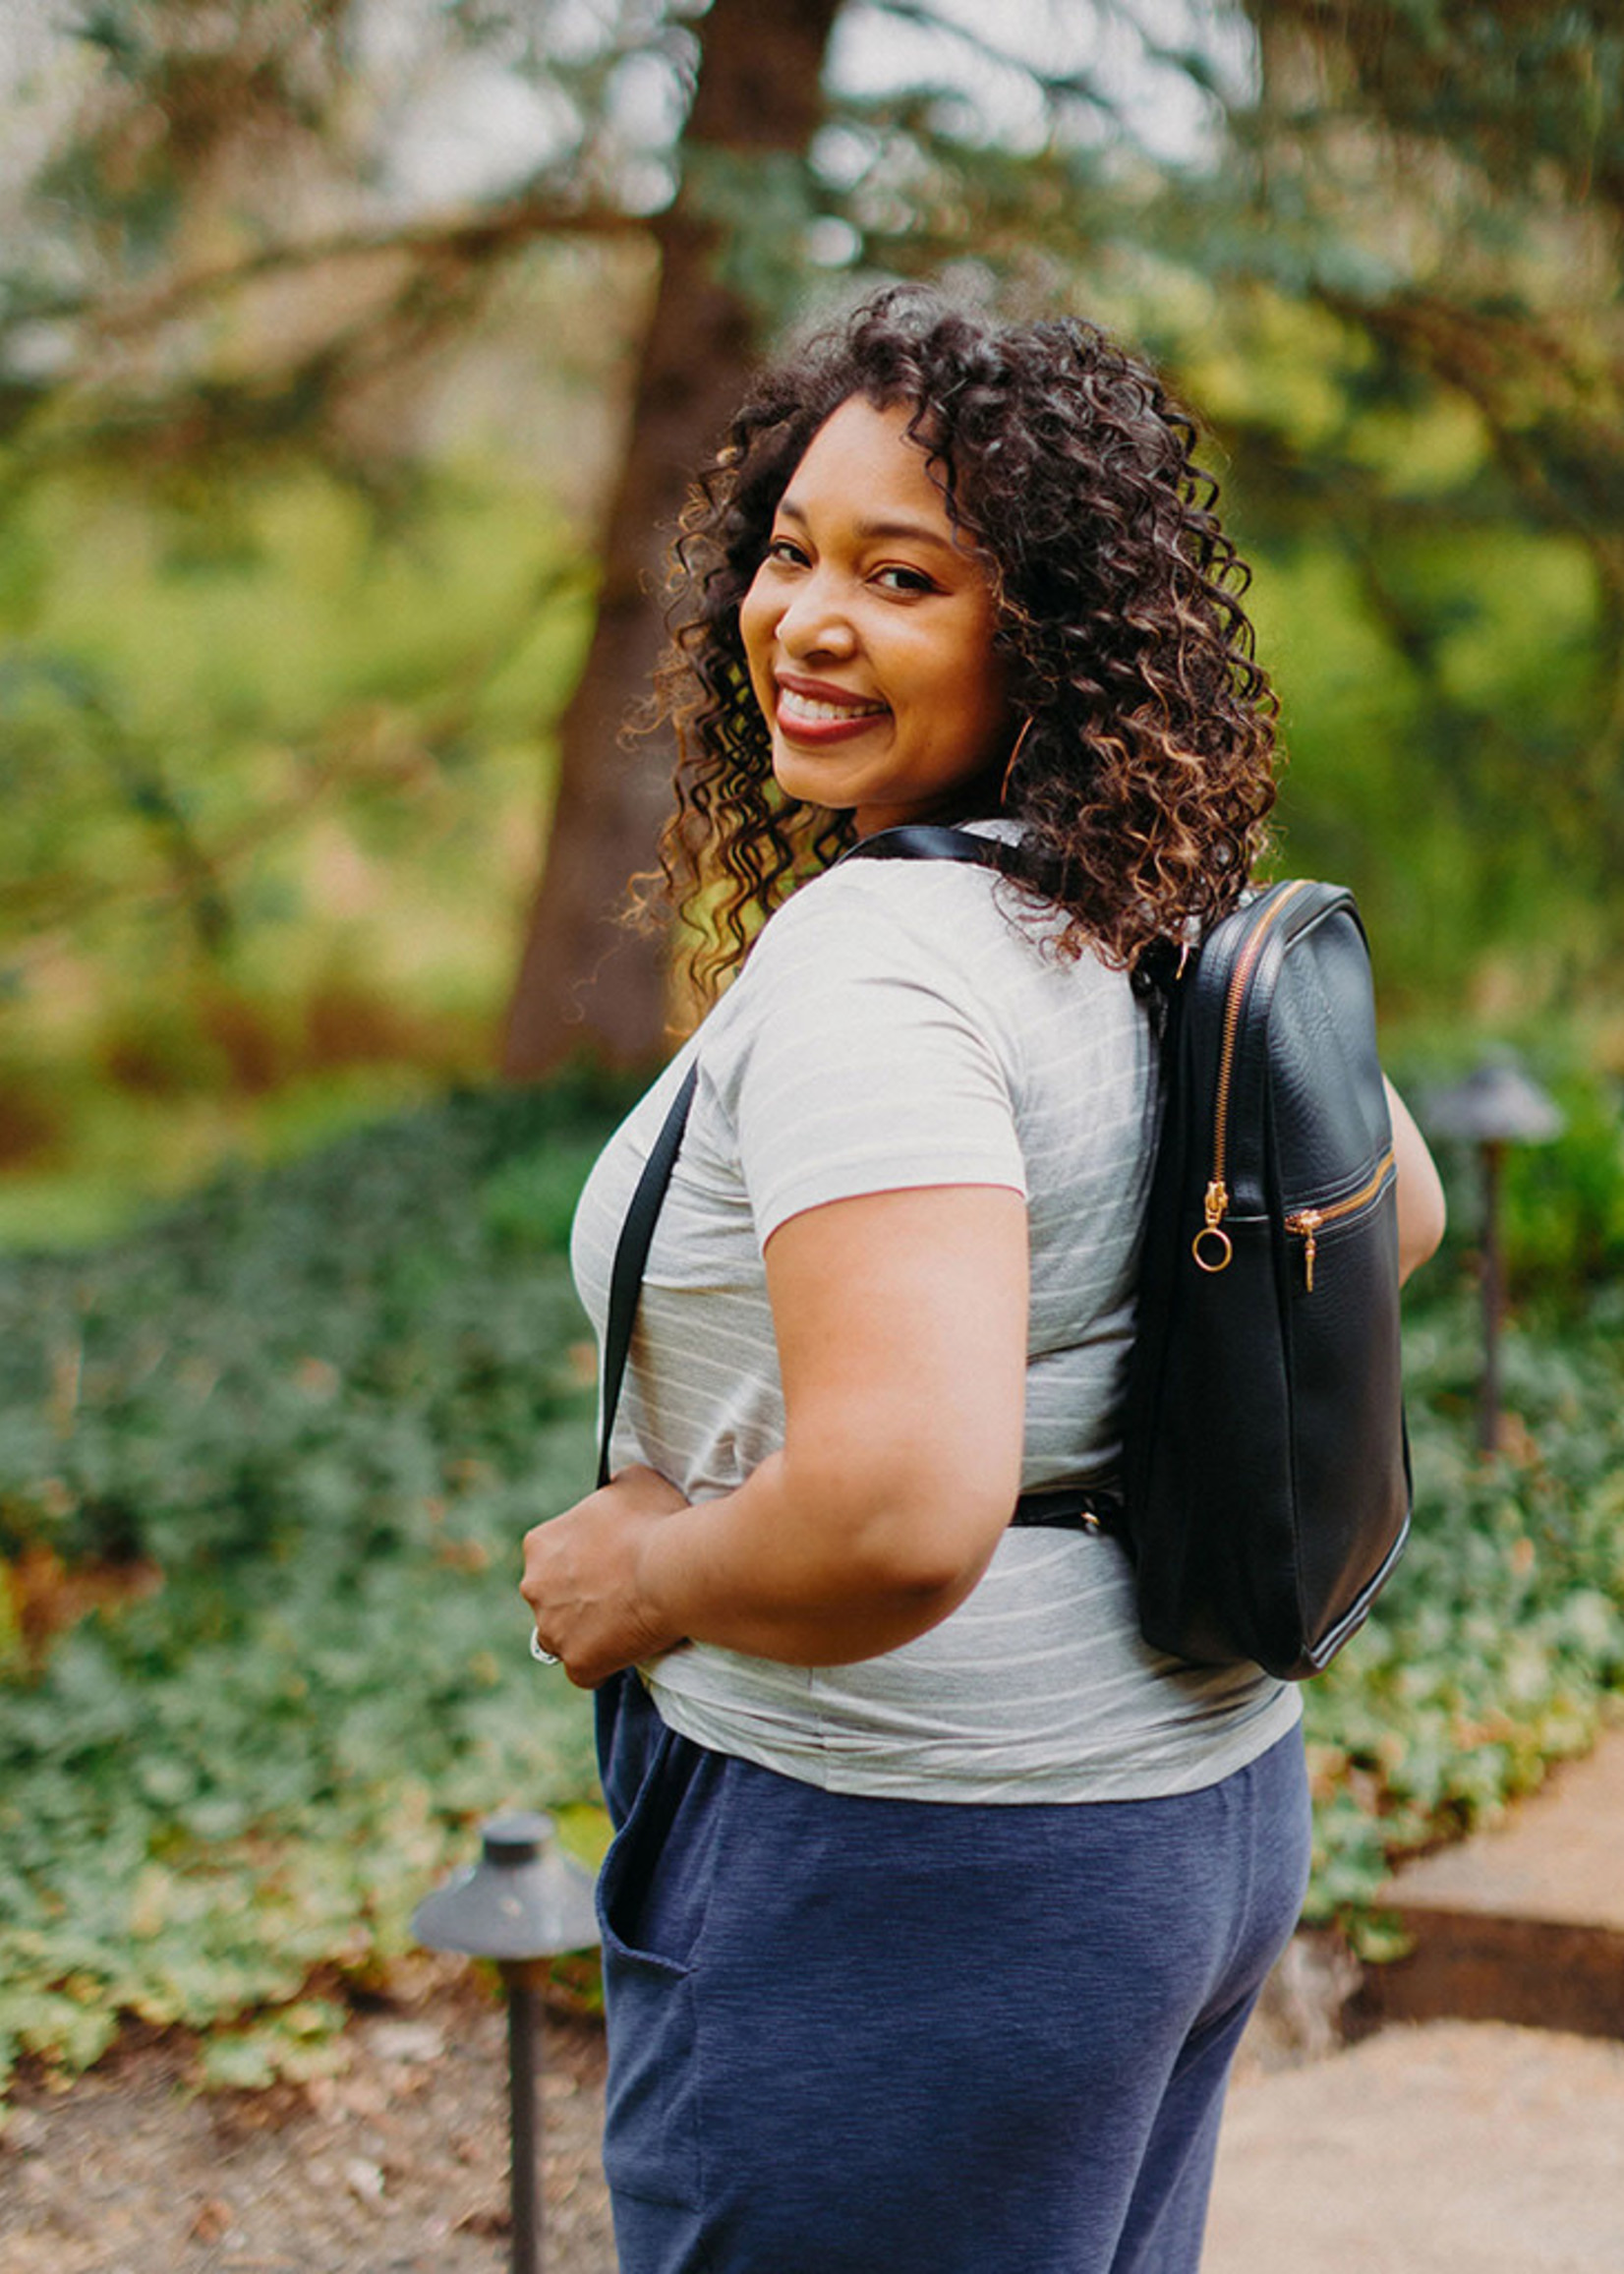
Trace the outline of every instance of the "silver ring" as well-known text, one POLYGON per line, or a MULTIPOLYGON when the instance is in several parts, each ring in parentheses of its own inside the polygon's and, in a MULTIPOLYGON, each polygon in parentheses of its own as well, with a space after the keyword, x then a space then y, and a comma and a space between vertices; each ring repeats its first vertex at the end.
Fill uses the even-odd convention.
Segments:
POLYGON ((560 1658, 543 1647, 537 1630, 533 1629, 529 1643, 530 1654, 537 1662, 546 1665, 558 1665, 561 1662, 560 1658))

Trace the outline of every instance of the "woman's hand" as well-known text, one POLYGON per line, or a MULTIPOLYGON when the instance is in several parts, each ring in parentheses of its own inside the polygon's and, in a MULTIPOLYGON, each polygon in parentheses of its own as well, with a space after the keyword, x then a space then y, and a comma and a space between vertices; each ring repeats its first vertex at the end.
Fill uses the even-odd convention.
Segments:
POLYGON ((667 1518, 689 1506, 680 1492, 653 1469, 632 1466, 577 1504, 532 1529, 525 1537, 522 1593, 532 1608, 541 1645, 559 1659, 569 1679, 579 1687, 592 1688, 625 1666, 673 1647, 683 1637, 663 1631, 640 1577, 647 1542, 667 1518))

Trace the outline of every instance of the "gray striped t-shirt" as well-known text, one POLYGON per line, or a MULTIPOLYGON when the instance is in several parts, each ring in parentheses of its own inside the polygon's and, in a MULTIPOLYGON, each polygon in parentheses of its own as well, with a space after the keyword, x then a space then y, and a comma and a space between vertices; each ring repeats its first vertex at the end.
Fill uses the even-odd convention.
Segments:
MULTIPOLYGON (((607 1146, 581 1196, 571 1255, 581 1297, 602 1339, 613 1247, 638 1173, 686 1067, 697 1053, 701 1075, 690 1121, 652 1245, 613 1448, 614 1465, 644 1460, 696 1499, 725 1493, 783 1440, 783 1405, 761 1250, 776 1226, 804 1209, 874 1191, 969 1183, 1011 1187, 1027 1196, 1031 1272, 1023 1488, 1106 1478, 1112 1471, 1157 1108, 1154 1044, 1126 978, 1091 958, 1063 963, 1011 919, 990 872, 948 862, 848 863, 809 883, 768 923, 736 982, 607 1146)), ((852 1665, 807 1668, 691 1644, 643 1668, 663 1718, 697 1742, 832 1789, 896 1797, 1000 1802, 1136 1798, 1188 1791, 1215 1781, 1261 1753, 1297 1720, 1298 1694, 1249 1665, 1194 1669, 1152 1651, 1138 1639, 1126 1557, 1112 1541, 1069 1531, 1011 1530, 972 1595, 933 1630, 898 1650, 852 1665)))

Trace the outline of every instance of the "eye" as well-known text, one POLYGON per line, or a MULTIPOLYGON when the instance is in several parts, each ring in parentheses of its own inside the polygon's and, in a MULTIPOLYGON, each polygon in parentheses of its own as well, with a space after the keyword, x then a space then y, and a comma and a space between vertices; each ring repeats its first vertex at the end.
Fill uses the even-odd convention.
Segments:
POLYGON ((766 560, 794 565, 806 565, 807 556, 803 548, 787 536, 776 535, 769 541, 765 556, 766 560))
POLYGON ((935 581, 923 572, 899 564, 889 564, 876 571, 874 580, 883 590, 910 597, 937 591, 935 581))

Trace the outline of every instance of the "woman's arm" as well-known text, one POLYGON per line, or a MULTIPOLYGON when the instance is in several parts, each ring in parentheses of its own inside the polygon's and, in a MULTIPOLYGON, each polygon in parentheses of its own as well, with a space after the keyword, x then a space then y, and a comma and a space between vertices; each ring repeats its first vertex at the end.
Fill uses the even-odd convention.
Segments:
POLYGON ((1442 1183, 1422 1136, 1395 1087, 1384 1079, 1393 1129, 1399 1238, 1399 1263, 1401 1283, 1435 1252, 1443 1236, 1447 1218, 1442 1183))
POLYGON ((767 1242, 766 1268, 785 1402, 785 1443, 730 1494, 691 1505, 649 1470, 635 1470, 527 1536, 524 1588, 544 1643, 561 1657, 572 1680, 591 1686, 620 1666, 690 1638, 799 1664, 849 1662, 900 1645, 938 1623, 972 1590, 1002 1535, 1019 1489, 1027 1323, 1027 1233, 1022 1197, 1000 1187, 942 1187, 861 1195, 791 1216, 767 1242))

